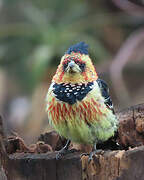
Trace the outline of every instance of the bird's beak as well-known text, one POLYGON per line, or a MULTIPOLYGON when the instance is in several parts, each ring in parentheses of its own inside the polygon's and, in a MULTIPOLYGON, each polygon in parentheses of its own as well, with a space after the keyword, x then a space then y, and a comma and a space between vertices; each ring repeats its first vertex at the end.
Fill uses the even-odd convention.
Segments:
POLYGON ((74 73, 81 72, 81 70, 77 64, 73 61, 70 61, 66 70, 68 73, 74 73))
POLYGON ((71 68, 73 68, 74 67, 76 63, 73 61, 72 61, 67 65, 71 68))

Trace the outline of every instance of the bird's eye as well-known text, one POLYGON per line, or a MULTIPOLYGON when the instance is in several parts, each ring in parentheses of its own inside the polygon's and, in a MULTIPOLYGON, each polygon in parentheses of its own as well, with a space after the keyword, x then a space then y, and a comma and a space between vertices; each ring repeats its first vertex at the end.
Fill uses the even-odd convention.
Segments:
POLYGON ((79 60, 75 60, 75 62, 80 68, 82 72, 84 72, 86 64, 85 63, 85 62, 79 60))
POLYGON ((85 66, 85 63, 80 63, 79 66, 82 72, 84 72, 85 68, 86 64, 85 66))
POLYGON ((70 61, 71 60, 64 60, 63 65, 63 69, 65 72, 66 67, 67 69, 68 64, 70 61))

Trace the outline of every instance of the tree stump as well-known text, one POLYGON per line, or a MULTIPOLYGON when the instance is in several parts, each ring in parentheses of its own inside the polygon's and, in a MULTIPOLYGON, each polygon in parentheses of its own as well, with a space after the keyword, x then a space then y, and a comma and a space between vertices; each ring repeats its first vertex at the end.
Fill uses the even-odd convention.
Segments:
MULTIPOLYGON (((67 155, 60 160, 56 160, 55 157, 57 152, 50 152, 56 149, 56 143, 52 144, 49 142, 51 138, 42 138, 48 140, 49 144, 41 143, 37 143, 31 147, 27 147, 21 138, 7 139, 3 132, 3 128, 2 119, 0 119, 0 144, 1 164, 1 168, 0 179, 5 180, 71 180, 144 180, 144 125, 144 104, 134 106, 124 110, 118 113, 116 113, 120 123, 119 124, 118 134, 116 140, 120 145, 120 150, 104 150, 103 154, 97 154, 89 164, 88 161, 88 156, 79 156, 82 154, 79 152, 75 152, 67 155)), ((53 133, 53 138, 57 142, 59 141, 58 136, 53 133)), ((60 141, 59 144, 60 147, 60 141)))

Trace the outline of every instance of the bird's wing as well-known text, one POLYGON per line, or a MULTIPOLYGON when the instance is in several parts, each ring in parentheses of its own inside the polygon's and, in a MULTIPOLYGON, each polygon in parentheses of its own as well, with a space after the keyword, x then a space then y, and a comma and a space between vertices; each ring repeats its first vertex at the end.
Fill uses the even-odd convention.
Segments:
POLYGON ((101 91, 102 96, 104 97, 106 106, 113 111, 114 114, 113 104, 109 94, 109 90, 108 86, 104 80, 98 79, 97 78, 97 82, 101 91))

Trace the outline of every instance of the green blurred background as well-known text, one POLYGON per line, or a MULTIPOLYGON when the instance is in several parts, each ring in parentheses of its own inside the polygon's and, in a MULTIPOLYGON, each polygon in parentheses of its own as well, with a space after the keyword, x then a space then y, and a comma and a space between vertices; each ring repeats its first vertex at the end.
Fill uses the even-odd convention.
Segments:
POLYGON ((41 133, 50 129, 45 111, 45 98, 51 79, 54 74, 62 56, 69 46, 80 41, 84 41, 89 44, 89 52, 100 78, 104 79, 109 85, 110 89, 110 93, 112 97, 116 111, 132 105, 144 102, 144 1, 133 0, 129 1, 125 0, 75 0, 71 1, 65 0, 5 0, 0 0, 0 108, 2 116, 4 117, 8 132, 16 131, 27 140, 30 142, 41 133))

